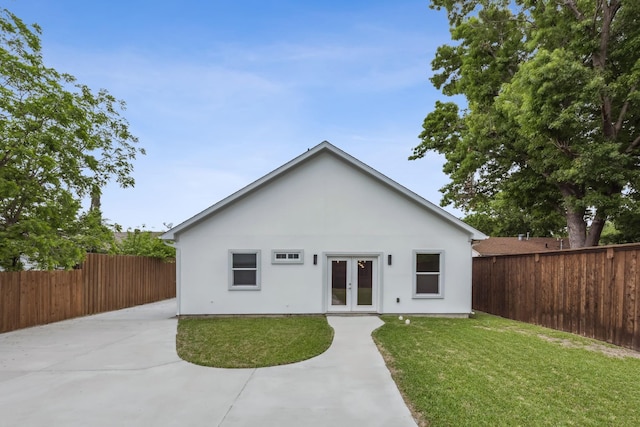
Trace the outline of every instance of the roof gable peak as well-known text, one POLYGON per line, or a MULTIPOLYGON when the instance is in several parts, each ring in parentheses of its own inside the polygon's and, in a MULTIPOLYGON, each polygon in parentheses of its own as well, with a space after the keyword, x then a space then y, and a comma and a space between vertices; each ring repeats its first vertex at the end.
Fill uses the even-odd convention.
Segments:
POLYGON ((488 238, 483 233, 470 226, 444 210, 401 185, 325 140, 324 141, 264 176, 199 213, 164 233, 161 237, 166 240, 174 240, 177 234, 193 226, 212 215, 217 211, 246 196, 298 166, 308 161, 323 152, 329 152, 353 167, 367 174, 386 186, 402 194, 409 199, 417 203, 433 213, 467 232, 472 240, 480 240, 488 238))

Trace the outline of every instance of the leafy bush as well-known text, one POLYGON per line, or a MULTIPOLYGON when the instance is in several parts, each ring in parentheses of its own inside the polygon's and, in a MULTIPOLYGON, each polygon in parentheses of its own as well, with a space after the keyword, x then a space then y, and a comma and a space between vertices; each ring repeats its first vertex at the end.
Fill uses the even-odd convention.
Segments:
POLYGON ((166 260, 175 258, 175 248, 166 243, 158 237, 160 233, 136 229, 133 231, 127 231, 127 235, 123 239, 116 243, 116 250, 117 254, 144 256, 158 258, 166 260))

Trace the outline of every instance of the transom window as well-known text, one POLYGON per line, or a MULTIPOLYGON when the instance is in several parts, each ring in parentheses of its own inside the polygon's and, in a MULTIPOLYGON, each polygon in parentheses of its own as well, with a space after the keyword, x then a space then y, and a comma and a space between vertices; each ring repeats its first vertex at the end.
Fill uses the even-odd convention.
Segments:
POLYGON ((272 250, 272 264, 300 264, 304 263, 303 250, 272 250))
POLYGON ((442 252, 414 251, 414 282, 413 291, 415 298, 443 297, 442 282, 442 272, 441 268, 442 262, 442 252))
POLYGON ((234 250, 230 252, 230 289, 240 289, 255 290, 260 289, 260 251, 242 251, 234 250))

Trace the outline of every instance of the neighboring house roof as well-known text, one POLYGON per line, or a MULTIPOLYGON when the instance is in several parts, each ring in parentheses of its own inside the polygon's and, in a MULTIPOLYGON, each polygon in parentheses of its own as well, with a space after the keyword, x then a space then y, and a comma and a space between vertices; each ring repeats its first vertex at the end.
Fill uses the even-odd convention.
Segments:
POLYGON ((560 239, 552 237, 533 237, 529 238, 523 237, 490 237, 490 238, 473 244, 473 250, 480 256, 486 256, 529 253, 555 251, 563 249, 569 249, 569 243, 568 239, 560 239))
POLYGON ((268 174, 189 219, 164 233, 161 238, 167 240, 175 240, 176 235, 214 214, 218 211, 256 191, 296 167, 323 153, 329 153, 344 161, 353 167, 370 176, 386 186, 396 191, 457 227, 467 232, 473 240, 485 240, 488 236, 465 223, 436 205, 432 203, 387 177, 381 173, 343 151, 326 141, 323 142, 268 174))

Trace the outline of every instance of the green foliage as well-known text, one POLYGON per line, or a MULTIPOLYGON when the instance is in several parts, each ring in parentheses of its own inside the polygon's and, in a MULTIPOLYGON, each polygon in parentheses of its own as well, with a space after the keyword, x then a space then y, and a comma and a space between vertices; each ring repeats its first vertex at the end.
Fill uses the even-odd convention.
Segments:
POLYGON ((127 232, 126 237, 116 244, 116 253, 128 255, 144 256, 148 257, 159 258, 167 260, 175 258, 176 252, 175 248, 167 244, 158 237, 158 233, 136 229, 132 232, 127 232))
POLYGON ((613 219, 606 224, 603 231, 601 242, 604 244, 612 244, 635 243, 640 242, 640 202, 636 201, 637 195, 634 195, 633 199, 627 199, 627 203, 614 215, 613 219))
POLYGON ((249 368, 282 365, 302 361, 321 354, 329 348, 333 338, 333 330, 328 324, 324 316, 292 316, 290 317, 247 317, 196 319, 183 319, 179 321, 176 341, 178 355, 185 360, 198 365, 226 368, 249 368))
POLYGON ((486 203, 476 205, 474 211, 462 219, 468 224, 492 237, 510 237, 528 233, 532 236, 539 237, 550 237, 562 235, 565 229, 564 219, 558 210, 550 209, 535 205, 528 209, 520 208, 524 203, 508 198, 509 194, 503 192, 496 194, 494 199, 486 203))
MULTIPOLYGON (((445 155, 444 169, 452 181, 443 188, 443 204, 452 204, 483 220, 493 218, 507 222, 518 222, 522 212, 533 228, 552 231, 557 229, 559 214, 564 218, 572 248, 597 244, 605 221, 616 216, 632 193, 640 187, 640 61, 640 2, 569 0, 561 2, 553 0, 432 0, 431 8, 447 10, 454 44, 439 47, 432 64, 435 74, 430 81, 446 95, 465 95, 468 107, 462 110, 450 102, 436 102, 435 108, 424 120, 421 141, 409 159, 418 159, 431 150, 445 155)), ((507 224, 497 229, 511 229, 507 224)))
POLYGON ((635 426, 640 418, 640 408, 637 404, 640 398, 640 360, 635 352, 571 334, 479 313, 474 319, 443 319, 412 317, 410 326, 391 316, 384 316, 385 325, 373 332, 373 337, 382 352, 399 388, 424 426, 635 426))
POLYGON ((81 201, 90 195, 94 195, 112 179, 124 187, 133 186, 132 161, 144 150, 134 147, 137 140, 129 131, 128 122, 119 115, 125 106, 105 90, 93 92, 86 86, 76 82, 74 77, 47 67, 43 61, 40 42, 40 29, 37 25, 29 26, 6 9, 0 9, 0 269, 20 270, 24 259, 42 268, 70 267, 81 261, 87 250, 102 250, 112 245, 109 239, 103 241, 108 231, 98 213, 83 212, 81 201))
POLYGON ((608 220, 603 229, 601 236, 601 243, 606 245, 613 244, 617 244, 624 243, 620 231, 616 229, 615 225, 608 220))

